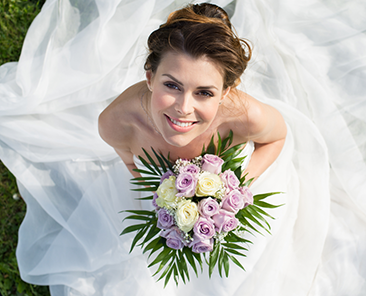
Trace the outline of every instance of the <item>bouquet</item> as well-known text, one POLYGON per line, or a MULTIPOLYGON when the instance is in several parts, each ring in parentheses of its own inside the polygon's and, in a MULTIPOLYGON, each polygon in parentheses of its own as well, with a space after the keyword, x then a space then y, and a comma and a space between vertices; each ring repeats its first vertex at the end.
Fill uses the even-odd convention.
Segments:
POLYGON ((230 260, 244 270, 236 256, 246 256, 246 245, 251 242, 243 236, 247 232, 252 233, 256 232, 261 233, 260 228, 270 233, 270 227, 265 217, 274 219, 262 209, 267 208, 273 208, 278 207, 262 201, 267 197, 279 192, 266 193, 254 196, 248 187, 253 179, 245 181, 246 175, 242 176, 242 163, 246 156, 240 157, 241 151, 245 143, 231 147, 233 136, 231 131, 229 136, 222 140, 218 133, 218 145, 216 150, 213 137, 207 149, 203 148, 201 155, 193 159, 178 159, 173 165, 168 159, 152 150, 160 165, 144 150, 147 160, 139 156, 147 170, 136 169, 134 170, 146 176, 132 179, 133 184, 146 186, 134 190, 141 191, 153 191, 153 195, 143 198, 145 200, 151 200, 155 210, 150 211, 138 210, 127 210, 131 215, 124 218, 142 221, 142 223, 130 226, 124 229, 121 235, 136 231, 136 235, 132 242, 130 253, 137 244, 143 249, 143 253, 149 252, 149 258, 154 254, 156 255, 148 267, 159 265, 153 276, 160 274, 158 280, 165 278, 164 288, 172 276, 177 285, 180 277, 184 283, 190 280, 190 267, 198 277, 198 267, 203 271, 203 262, 207 263, 210 278, 217 264, 219 275, 228 277, 230 260))

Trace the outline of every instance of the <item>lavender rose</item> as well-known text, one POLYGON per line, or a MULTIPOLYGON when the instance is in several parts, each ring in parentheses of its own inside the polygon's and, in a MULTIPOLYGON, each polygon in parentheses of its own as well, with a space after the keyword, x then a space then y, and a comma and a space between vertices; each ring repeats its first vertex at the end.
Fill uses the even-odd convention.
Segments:
POLYGON ((244 208, 244 195, 237 189, 230 191, 223 199, 223 201, 221 207, 221 208, 231 212, 233 212, 236 214, 240 209, 244 208))
POLYGON ((234 172, 229 169, 220 174, 220 177, 226 188, 227 188, 227 192, 232 191, 230 190, 238 189, 240 184, 240 182, 236 176, 234 172))
POLYGON ((164 238, 166 238, 166 245, 170 248, 178 250, 179 249, 180 249, 187 245, 186 244, 182 235, 182 233, 179 229, 178 227, 174 226, 172 228, 165 230, 161 231, 160 236, 164 238))
POLYGON ((218 214, 214 215, 212 218, 214 222, 216 231, 220 233, 223 232, 228 232, 236 228, 237 227, 239 222, 237 218, 235 218, 235 214, 231 212, 221 209, 218 214))
POLYGON ((219 174, 221 171, 222 166, 224 162, 221 158, 215 155, 210 154, 206 154, 203 156, 202 163, 202 170, 207 171, 213 174, 219 174))
POLYGON ((157 205, 156 200, 158 197, 157 193, 155 192, 153 196, 152 205, 156 208, 154 209, 158 209, 161 208, 157 205))
POLYGON ((195 190, 197 182, 197 178, 193 175, 192 174, 187 172, 183 172, 177 176, 176 183, 175 183, 177 191, 179 192, 175 195, 179 197, 185 196, 183 197, 193 197, 195 194, 195 190))
POLYGON ((244 187, 240 187, 239 190, 243 195, 244 197, 244 204, 243 208, 249 205, 253 205, 253 195, 249 188, 245 186, 244 187))
POLYGON ((217 201, 214 199, 210 197, 208 198, 202 199, 198 204, 198 210, 201 215, 202 216, 206 217, 210 217, 218 213, 220 207, 217 201))
POLYGON ((164 180, 169 178, 170 176, 174 176, 174 173, 170 170, 169 170, 163 174, 160 180, 160 184, 162 184, 164 180))
POLYGON ((200 168, 197 166, 193 164, 188 164, 190 165, 182 166, 179 168, 179 172, 180 174, 185 173, 189 173, 196 177, 197 177, 200 171, 200 168))
POLYGON ((192 247, 192 252, 198 253, 211 252, 213 249, 213 239, 200 240, 195 234, 193 237, 193 241, 188 245, 191 249, 192 247))
POLYGON ((167 229, 171 228, 174 224, 174 217, 165 209, 163 208, 158 211, 158 218, 157 227, 161 229, 167 229))
POLYGON ((204 240, 209 239, 213 237, 215 233, 215 228, 213 222, 213 220, 209 218, 209 219, 203 218, 205 217, 200 217, 196 222, 193 229, 194 233, 200 240, 204 240))

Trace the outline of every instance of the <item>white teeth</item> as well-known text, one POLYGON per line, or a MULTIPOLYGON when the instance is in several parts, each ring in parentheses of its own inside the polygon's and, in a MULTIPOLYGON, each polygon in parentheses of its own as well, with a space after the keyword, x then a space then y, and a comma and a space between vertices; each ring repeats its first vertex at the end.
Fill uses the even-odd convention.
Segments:
POLYGON ((171 122, 172 122, 177 125, 183 127, 187 127, 192 125, 193 123, 194 122, 189 122, 185 123, 177 121, 171 118, 169 118, 171 122))

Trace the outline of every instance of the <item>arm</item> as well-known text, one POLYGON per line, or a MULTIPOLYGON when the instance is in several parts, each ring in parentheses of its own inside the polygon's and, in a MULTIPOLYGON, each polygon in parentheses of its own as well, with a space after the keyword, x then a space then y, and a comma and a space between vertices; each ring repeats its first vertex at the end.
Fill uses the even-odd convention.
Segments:
POLYGON ((254 177, 254 181, 277 159, 284 145, 287 132, 286 124, 281 114, 274 108, 268 105, 259 102, 251 98, 249 103, 248 114, 248 125, 249 139, 255 143, 255 148, 248 166, 245 171, 244 174, 248 173, 246 180, 254 177))
POLYGON ((134 177, 141 177, 141 175, 132 169, 137 169, 133 159, 133 154, 130 149, 130 147, 125 143, 130 143, 131 135, 133 134, 133 130, 131 126, 119 118, 119 112, 115 112, 115 109, 108 107, 100 114, 98 121, 98 125, 99 133, 102 139, 108 144, 113 147, 116 152, 120 157, 130 172, 134 177))
POLYGON ((252 183, 276 160, 281 151, 285 141, 285 139, 280 140, 269 143, 261 144, 255 142, 255 150, 252 155, 251 159, 248 166, 244 172, 244 174, 248 173, 246 180, 254 178, 252 183))

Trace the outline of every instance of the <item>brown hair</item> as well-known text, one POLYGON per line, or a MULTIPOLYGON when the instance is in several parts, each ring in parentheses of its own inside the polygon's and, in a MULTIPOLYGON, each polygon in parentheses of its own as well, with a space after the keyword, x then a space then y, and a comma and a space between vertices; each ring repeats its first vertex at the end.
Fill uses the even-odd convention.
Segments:
POLYGON ((246 68, 251 56, 252 51, 249 45, 245 40, 238 38, 233 31, 231 23, 227 14, 223 9, 215 5, 206 3, 189 5, 170 14, 166 23, 162 25, 149 36, 148 41, 149 54, 144 66, 144 70, 156 71, 163 55, 169 50, 185 53, 195 58, 204 56, 218 64, 223 71, 224 85, 224 90, 228 87, 236 87, 240 82, 240 77, 246 68))

